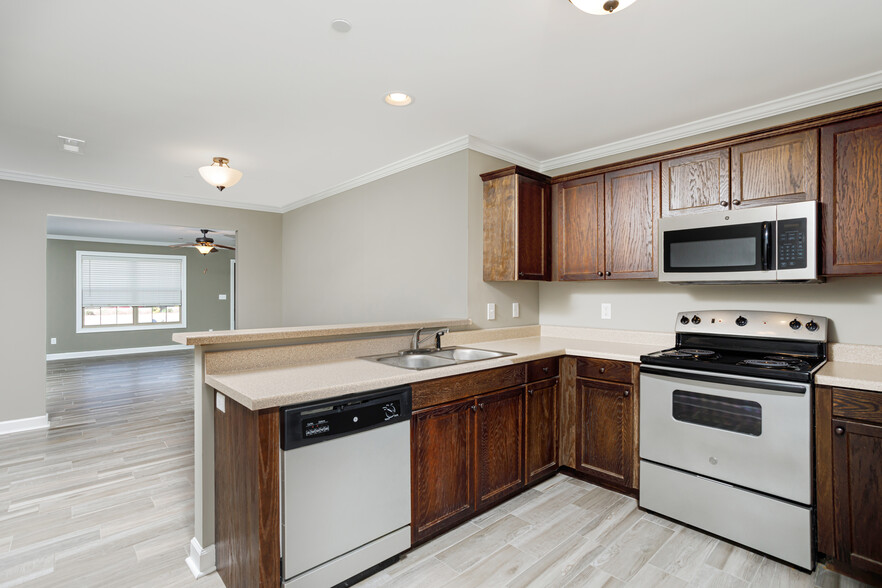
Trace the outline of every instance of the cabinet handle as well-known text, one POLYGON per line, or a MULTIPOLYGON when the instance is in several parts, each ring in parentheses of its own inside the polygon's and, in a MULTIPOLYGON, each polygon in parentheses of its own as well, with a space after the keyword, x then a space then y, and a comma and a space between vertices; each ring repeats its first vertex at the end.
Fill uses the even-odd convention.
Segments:
POLYGON ((598 270, 597 275, 602 277, 603 276, 603 272, 598 270))
POLYGON ((545 373, 547 374, 549 370, 549 369, 547 366, 542 368, 543 373, 545 373))
POLYGON ((477 412, 477 406, 473 404, 471 408, 473 412, 477 412))
POLYGON ((741 201, 739 200, 733 200, 732 203, 733 205, 737 206, 741 204, 741 201))
POLYGON ((528 392, 529 395, 532 396, 533 396, 534 392, 533 389, 529 389, 528 392))
POLYGON ((728 206, 728 201, 722 200, 724 201, 720 201, 719 205, 725 207, 728 206))
POLYGON ((604 372, 605 374, 605 369, 604 367, 600 367, 599 369, 599 373, 603 374, 604 372))
POLYGON ((844 435, 845 431, 845 430, 843 427, 839 426, 837 426, 834 431, 835 431, 835 434, 840 436, 844 435))
POLYGON ((625 390, 623 393, 624 397, 628 397, 630 395, 630 391, 629 390, 625 390))
POLYGON ((484 408, 484 403, 479 403, 479 407, 483 412, 484 408))
POLYGON ((611 272, 610 271, 606 271, 605 274, 607 276, 611 276, 611 272))
POLYGON ((519 272, 518 275, 520 277, 524 277, 524 272, 519 272))

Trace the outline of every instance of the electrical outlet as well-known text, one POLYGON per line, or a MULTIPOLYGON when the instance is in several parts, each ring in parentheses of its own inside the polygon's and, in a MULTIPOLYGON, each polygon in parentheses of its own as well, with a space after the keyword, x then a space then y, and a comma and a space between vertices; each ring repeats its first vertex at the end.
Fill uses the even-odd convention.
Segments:
POLYGON ((611 319, 611 303, 601 303, 601 319, 611 319))
POLYGON ((518 318, 519 316, 519 303, 513 301, 512 306, 512 317, 514 318, 518 318))
POLYGON ((496 308, 494 307, 496 307, 495 303, 488 303, 487 306, 487 320, 495 320, 496 308))
POLYGON ((53 338, 50 339, 50 344, 53 345, 57 344, 57 339, 53 337, 53 338))
POLYGON ((216 407, 220 412, 225 412, 225 396, 217 391, 216 396, 216 407))
POLYGON ((227 299, 227 295, 225 294, 219 294, 218 299, 221 300, 225 300, 227 299))

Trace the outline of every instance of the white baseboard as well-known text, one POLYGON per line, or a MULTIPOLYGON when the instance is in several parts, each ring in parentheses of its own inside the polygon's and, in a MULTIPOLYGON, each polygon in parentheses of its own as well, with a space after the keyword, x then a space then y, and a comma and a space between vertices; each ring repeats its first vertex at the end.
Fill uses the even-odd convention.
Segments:
POLYGON ((0 421, 0 435, 39 429, 48 428, 49 426, 48 413, 40 416, 4 421, 0 421))
POLYGON ((131 348, 74 352, 47 354, 46 360, 51 361, 67 359, 87 358, 94 357, 123 355, 134 354, 163 352, 193 349, 193 345, 186 345, 174 344, 174 345, 131 348))
POLYGON ((193 537, 190 542, 189 547, 190 555, 185 560, 190 570, 196 579, 216 571, 216 562, 215 545, 211 545, 205 548, 202 547, 197 539, 193 537))

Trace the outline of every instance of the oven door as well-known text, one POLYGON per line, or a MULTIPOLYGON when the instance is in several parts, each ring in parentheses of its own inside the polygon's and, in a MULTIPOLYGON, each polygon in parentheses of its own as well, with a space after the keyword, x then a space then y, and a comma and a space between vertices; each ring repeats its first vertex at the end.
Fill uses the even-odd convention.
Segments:
POLYGON ((811 504, 811 385, 665 368, 643 366, 640 378, 640 458, 805 504, 811 504))

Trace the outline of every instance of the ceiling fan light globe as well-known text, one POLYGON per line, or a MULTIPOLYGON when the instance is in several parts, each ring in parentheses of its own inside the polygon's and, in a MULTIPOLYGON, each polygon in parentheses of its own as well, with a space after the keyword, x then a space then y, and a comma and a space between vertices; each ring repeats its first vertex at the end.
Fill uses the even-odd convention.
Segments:
POLYGON ((608 0, 569 0, 573 5, 580 10, 586 13, 596 15, 606 15, 620 12, 635 2, 637 0, 618 0, 618 4, 614 8, 612 12, 607 8, 608 0))
POLYGON ((212 164, 214 165, 204 166, 199 168, 199 173, 204 180, 211 185, 216 187, 221 191, 238 183, 242 176, 242 172, 224 165, 212 164))
POLYGON ((216 250, 213 244, 204 244, 201 243, 194 246, 202 255, 206 255, 211 252, 216 250))

